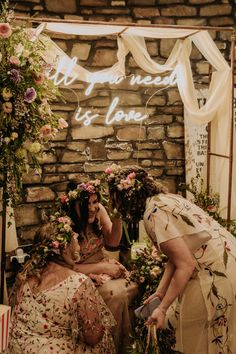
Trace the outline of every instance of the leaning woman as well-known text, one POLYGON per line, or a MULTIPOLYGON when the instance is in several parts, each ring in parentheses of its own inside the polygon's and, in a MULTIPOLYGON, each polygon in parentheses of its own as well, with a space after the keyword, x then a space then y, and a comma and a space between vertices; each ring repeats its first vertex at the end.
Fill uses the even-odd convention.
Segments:
POLYGON ((105 247, 117 248, 120 242, 122 233, 122 220, 116 216, 111 220, 105 208, 101 203, 101 187, 100 180, 96 179, 85 183, 75 184, 73 182, 68 185, 69 191, 67 195, 62 195, 60 199, 60 208, 65 211, 72 218, 74 231, 78 233, 78 237, 80 246, 80 253, 81 257, 79 263, 75 266, 76 271, 81 272, 89 276, 95 283, 99 292, 107 305, 113 314, 117 324, 113 330, 113 336, 115 343, 117 353, 121 354, 125 353, 125 349, 130 341, 131 327, 131 323, 129 307, 137 292, 137 285, 133 283, 128 284, 127 279, 128 273, 124 266, 114 259, 108 256, 104 251, 105 247))
POLYGON ((185 354, 236 354, 236 279, 235 275, 236 255, 236 239, 230 233, 196 205, 179 195, 168 193, 162 185, 158 183, 144 170, 136 166, 128 166, 124 168, 112 165, 107 176, 112 204, 116 207, 125 219, 138 220, 143 218, 146 230, 148 235, 158 249, 168 256, 168 262, 161 281, 155 293, 147 301, 154 297, 159 297, 161 302, 148 319, 146 325, 156 324, 157 328, 168 327, 175 331, 176 341, 174 349, 185 354))
POLYGON ((26 263, 22 271, 18 274, 13 292, 14 307, 11 324, 9 353, 16 354, 38 353, 69 354, 73 353, 102 354, 115 354, 114 343, 110 332, 115 323, 113 316, 96 290, 90 279, 82 274, 72 270, 80 258, 80 249, 77 238, 71 227, 71 220, 66 216, 57 215, 51 216, 51 221, 41 226, 36 236, 30 259, 26 263))

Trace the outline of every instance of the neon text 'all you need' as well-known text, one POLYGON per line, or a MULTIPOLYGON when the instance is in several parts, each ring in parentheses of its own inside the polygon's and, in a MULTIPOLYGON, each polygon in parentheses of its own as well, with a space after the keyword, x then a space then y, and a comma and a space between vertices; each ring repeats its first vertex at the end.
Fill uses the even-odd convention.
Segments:
MULTIPOLYGON (((140 122, 148 118, 148 115, 134 110, 129 110, 127 113, 122 110, 116 110, 119 103, 119 97, 117 96, 113 98, 105 116, 105 124, 109 125, 115 122, 121 122, 122 120, 126 122, 132 121, 140 122)), ((73 82, 79 78, 79 74, 73 74, 73 71, 77 63, 77 58, 75 57, 68 62, 68 58, 64 57, 59 61, 57 66, 56 71, 53 75, 49 76, 50 79, 54 80, 55 85, 62 85, 69 86, 73 82), (62 71, 65 71, 64 75, 60 75, 62 71), (66 68, 66 70, 62 69, 66 68)), ((140 84, 148 86, 152 85, 155 86, 175 86, 177 79, 175 70, 173 70, 171 74, 168 76, 163 77, 159 76, 153 77, 149 75, 143 77, 139 75, 132 75, 129 82, 131 86, 136 84, 140 84)), ((125 77, 118 77, 110 79, 106 79, 105 75, 103 76, 99 75, 98 77, 94 76, 93 80, 89 84, 85 91, 85 95, 88 96, 91 94, 94 88, 95 84, 108 82, 110 84, 118 84, 125 80, 125 77)), ((86 126, 90 125, 92 121, 93 121, 101 116, 98 113, 94 114, 91 110, 87 110, 83 113, 81 107, 78 107, 75 113, 75 120, 82 122, 86 126)))

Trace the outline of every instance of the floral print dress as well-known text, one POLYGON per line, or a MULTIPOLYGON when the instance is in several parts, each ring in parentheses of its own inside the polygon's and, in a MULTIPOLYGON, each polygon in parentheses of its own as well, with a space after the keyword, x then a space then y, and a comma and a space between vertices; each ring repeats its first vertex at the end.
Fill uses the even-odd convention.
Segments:
POLYGON ((144 216, 144 224, 147 232, 158 249, 160 243, 174 238, 183 237, 187 245, 197 261, 197 266, 192 277, 188 282, 184 291, 168 310, 166 318, 166 326, 175 333, 176 341, 174 349, 185 354, 236 354, 236 348, 236 241, 235 237, 197 206, 179 195, 161 193, 147 200, 144 216))
POLYGON ((69 354, 73 353, 80 354, 84 353, 89 354, 115 354, 114 342, 110 333, 111 329, 115 324, 114 318, 98 293, 91 281, 85 275, 75 273, 66 279, 49 289, 33 294, 27 282, 23 287, 21 297, 19 304, 15 306, 12 317, 10 336, 10 346, 9 353, 14 354, 69 354), (99 325, 103 326, 105 330, 102 340, 95 346, 86 345, 83 339, 83 333, 85 333, 87 328, 96 330, 99 325), (92 312, 94 315, 91 321, 87 314, 92 312))

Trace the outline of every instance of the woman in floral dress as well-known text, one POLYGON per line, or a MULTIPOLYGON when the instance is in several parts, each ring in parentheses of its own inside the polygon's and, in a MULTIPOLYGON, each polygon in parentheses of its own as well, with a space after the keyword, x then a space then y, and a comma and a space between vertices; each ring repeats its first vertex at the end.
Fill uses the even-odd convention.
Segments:
POLYGON ((72 221, 67 217, 61 217, 55 216, 52 221, 42 226, 37 235, 37 242, 34 247, 30 259, 25 265, 22 272, 18 274, 14 295, 14 308, 11 323, 9 353, 14 354, 58 354, 84 353, 91 354, 115 354, 114 343, 111 334, 111 329, 115 324, 114 318, 89 278, 80 273, 75 272, 71 269, 79 259, 80 249, 77 238, 78 235, 73 232, 70 225, 72 221))
POLYGON ((153 312, 147 321, 147 325, 156 324, 157 328, 168 328, 173 331, 177 340, 173 349, 185 354, 236 354, 236 279, 235 275, 236 259, 236 239, 225 229, 201 209, 181 196, 169 193, 142 169, 136 166, 130 166, 123 168, 113 165, 108 174, 108 181, 111 199, 114 207, 118 209, 124 218, 130 218, 138 220, 143 218, 147 233, 157 248, 167 255, 168 261, 163 277, 155 293, 147 301, 156 296, 161 299, 161 303, 153 312))
POLYGON ((73 228, 79 235, 80 253, 81 259, 74 269, 89 276, 95 283, 100 294, 115 318, 117 324, 113 329, 113 336, 117 353, 123 354, 130 341, 130 335, 132 330, 129 307, 134 298, 137 294, 137 285, 133 283, 127 284, 127 279, 128 273, 125 267, 117 261, 108 257, 104 251, 104 247, 115 247, 119 246, 122 233, 122 220, 116 216, 111 220, 104 206, 100 203, 101 195, 101 186, 99 180, 90 180, 90 181, 76 185, 70 183, 69 188, 73 189, 66 195, 61 196, 61 207, 70 216, 73 221, 73 228))

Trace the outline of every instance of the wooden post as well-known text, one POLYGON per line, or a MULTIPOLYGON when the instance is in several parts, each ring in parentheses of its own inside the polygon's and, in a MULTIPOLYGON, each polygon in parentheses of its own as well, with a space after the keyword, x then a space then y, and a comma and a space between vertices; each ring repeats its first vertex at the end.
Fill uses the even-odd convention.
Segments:
POLYGON ((4 174, 3 183, 2 203, 2 231, 1 250, 1 274, 0 279, 1 283, 0 294, 0 304, 3 304, 4 300, 4 294, 5 278, 6 258, 6 251, 5 253, 6 245, 6 228, 7 204, 7 174, 4 174))

